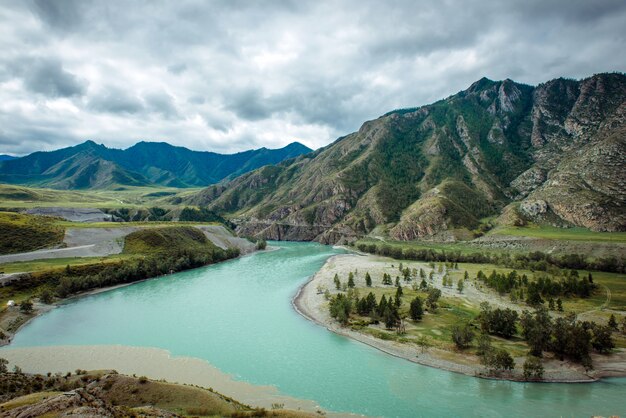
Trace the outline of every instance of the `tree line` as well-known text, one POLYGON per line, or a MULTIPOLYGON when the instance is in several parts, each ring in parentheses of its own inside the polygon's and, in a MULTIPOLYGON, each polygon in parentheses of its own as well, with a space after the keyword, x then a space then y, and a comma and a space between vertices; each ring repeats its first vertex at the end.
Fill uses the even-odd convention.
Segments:
MULTIPOLYGON (((506 273, 500 273, 494 270, 487 276, 482 270, 477 273, 477 279, 481 281, 489 287, 501 294, 510 294, 512 301, 523 300, 528 304, 532 306, 538 305, 544 303, 544 298, 548 299, 553 310, 554 308, 554 298, 560 296, 575 296, 581 298, 587 298, 591 296, 598 286, 594 284, 591 272, 581 277, 577 270, 565 270, 562 276, 557 279, 550 278, 544 274, 538 274, 532 282, 525 274, 520 275, 516 270, 506 273)), ((561 311, 562 306, 560 298, 556 299, 561 311)))
POLYGON ((433 262, 441 262, 494 264, 516 269, 527 269, 535 271, 547 271, 554 268, 584 270, 592 270, 621 273, 626 273, 626 261, 613 256, 592 259, 580 254, 553 255, 538 251, 522 254, 474 252, 470 253, 463 253, 459 251, 452 251, 428 249, 404 248, 387 244, 365 243, 359 243, 355 246, 361 251, 399 259, 433 262))
MULTIPOLYGON (((198 250, 186 249, 152 255, 113 262, 104 262, 78 266, 65 266, 67 268, 31 273, 10 285, 16 290, 20 290, 37 287, 44 284, 52 288, 55 295, 64 298, 72 294, 93 289, 134 282, 154 277, 195 268, 233 258, 239 256, 239 250, 230 248, 225 250, 217 247, 207 250, 198 250)), ((49 291, 45 289, 42 293, 46 299, 50 300, 49 291)))

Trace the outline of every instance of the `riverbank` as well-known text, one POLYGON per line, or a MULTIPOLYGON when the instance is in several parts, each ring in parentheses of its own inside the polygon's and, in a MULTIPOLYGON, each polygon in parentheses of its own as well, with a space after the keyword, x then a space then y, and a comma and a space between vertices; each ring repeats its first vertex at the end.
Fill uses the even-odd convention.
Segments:
POLYGON ((205 361, 197 358, 172 356, 168 351, 154 348, 134 347, 114 345, 115 346, 64 346, 13 348, 4 348, 0 350, 0 357, 7 359, 11 368, 17 364, 25 373, 61 373, 72 372, 77 369, 94 370, 113 370, 126 375, 146 376, 155 380, 164 380, 171 383, 194 385, 211 389, 225 396, 235 399, 239 402, 255 407, 270 409, 274 406, 282 404, 284 409, 316 413, 322 410, 316 402, 294 398, 283 395, 273 386, 262 386, 236 380, 232 376, 221 371, 205 361))
MULTIPOLYGON (((330 317, 328 310, 328 303, 319 289, 334 289, 333 277, 336 273, 345 278, 351 271, 382 271, 382 266, 396 261, 375 256, 359 254, 343 254, 330 257, 321 269, 314 275, 299 290, 292 301, 295 310, 303 316, 335 333, 358 341, 391 355, 423 365, 466 375, 486 378, 519 381, 524 381, 521 371, 524 357, 515 358, 516 368, 513 373, 495 377, 487 374, 477 356, 456 351, 433 347, 423 350, 415 344, 382 339, 342 326, 330 317)), ((553 359, 544 359, 544 381, 570 383, 593 382, 604 377, 617 377, 626 376, 626 352, 622 350, 609 356, 592 355, 594 370, 586 372, 582 366, 553 359)), ((504 306, 505 302, 495 297, 489 301, 497 306, 504 306)), ((450 296, 459 296, 445 288, 441 291, 450 296)), ((360 286, 357 278, 357 287, 364 291, 364 286, 360 286)))

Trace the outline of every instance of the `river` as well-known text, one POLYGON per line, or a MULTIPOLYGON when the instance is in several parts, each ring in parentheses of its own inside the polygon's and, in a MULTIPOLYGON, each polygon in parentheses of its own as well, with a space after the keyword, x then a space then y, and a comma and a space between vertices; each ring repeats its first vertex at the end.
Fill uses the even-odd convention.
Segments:
POLYGON ((166 349, 174 355, 200 358, 240 380, 261 385, 274 385, 282 393, 293 397, 314 400, 329 411, 350 412, 372 416, 403 417, 435 416, 526 417, 586 417, 594 415, 626 414, 626 379, 608 379, 592 384, 521 383, 480 379, 422 366, 390 356, 365 345, 334 334, 302 318, 291 306, 291 300, 297 290, 331 256, 341 251, 330 247, 312 243, 271 242, 280 250, 259 253, 211 266, 155 279, 74 300, 32 321, 17 334, 10 347, 115 344, 166 349))

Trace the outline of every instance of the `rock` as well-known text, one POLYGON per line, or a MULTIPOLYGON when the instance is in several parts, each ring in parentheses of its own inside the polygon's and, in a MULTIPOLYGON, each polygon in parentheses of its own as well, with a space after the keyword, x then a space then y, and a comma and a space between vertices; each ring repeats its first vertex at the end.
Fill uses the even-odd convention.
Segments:
POLYGON ((529 201, 525 201, 520 204, 520 209, 522 213, 531 217, 535 218, 546 213, 548 209, 548 206, 546 202, 542 200, 533 200, 529 201))

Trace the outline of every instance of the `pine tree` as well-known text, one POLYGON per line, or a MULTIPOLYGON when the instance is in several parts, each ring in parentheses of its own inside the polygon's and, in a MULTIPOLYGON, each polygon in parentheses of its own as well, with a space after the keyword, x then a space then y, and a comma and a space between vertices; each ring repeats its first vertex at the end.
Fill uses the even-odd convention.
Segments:
POLYGON ((385 296, 384 294, 381 298, 381 299, 378 306, 378 312, 381 317, 384 315, 385 310, 387 307, 387 301, 385 296))
POLYGON ((401 297, 402 295, 403 297, 403 290, 401 286, 397 286, 396 293, 396 295, 401 297))
POLYGON ((409 310, 410 317, 415 321, 418 321, 422 319, 424 311, 423 310, 423 303, 420 297, 415 297, 411 302, 409 310))
POLYGON ((396 326, 397 320, 395 311, 388 305, 387 305, 382 315, 385 326, 388 329, 392 329, 396 326))
POLYGON ((615 317, 614 314, 611 314, 610 319, 609 317, 608 325, 611 329, 616 330, 618 329, 617 322, 615 317))
POLYGON ((469 275, 467 271, 465 271, 464 276, 464 280, 468 280, 469 279, 469 275))
POLYGON ((425 279, 422 279, 422 280, 419 287, 421 291, 422 290, 426 290, 428 287, 428 285, 425 279))
POLYGON ((394 298, 394 303, 396 308, 398 308, 400 307, 402 303, 400 295, 399 296, 397 292, 394 298))
POLYGON ((564 308, 563 310, 562 302, 560 298, 558 298, 556 304, 557 302, 557 309, 559 312, 563 312, 564 308))
POLYGON ((420 278, 424 279, 426 276, 425 272, 422 267, 421 269, 420 267, 419 272, 419 274, 420 278))
POLYGON ((461 279, 459 279, 457 283, 457 289, 459 293, 463 293, 464 287, 464 281, 461 279))
POLYGON ((348 286, 349 288, 353 288, 355 287, 354 276, 352 272, 350 272, 348 282, 348 286))
POLYGON ((365 279, 366 285, 367 287, 371 287, 372 285, 372 280, 370 275, 369 272, 366 272, 365 279))
POLYGON ((334 283, 337 290, 340 290, 341 288, 341 283, 338 274, 335 274, 334 279, 334 283))
POLYGON ((555 310, 555 303, 553 298, 551 298, 553 297, 549 298, 548 304, 549 306, 549 310, 555 310))

